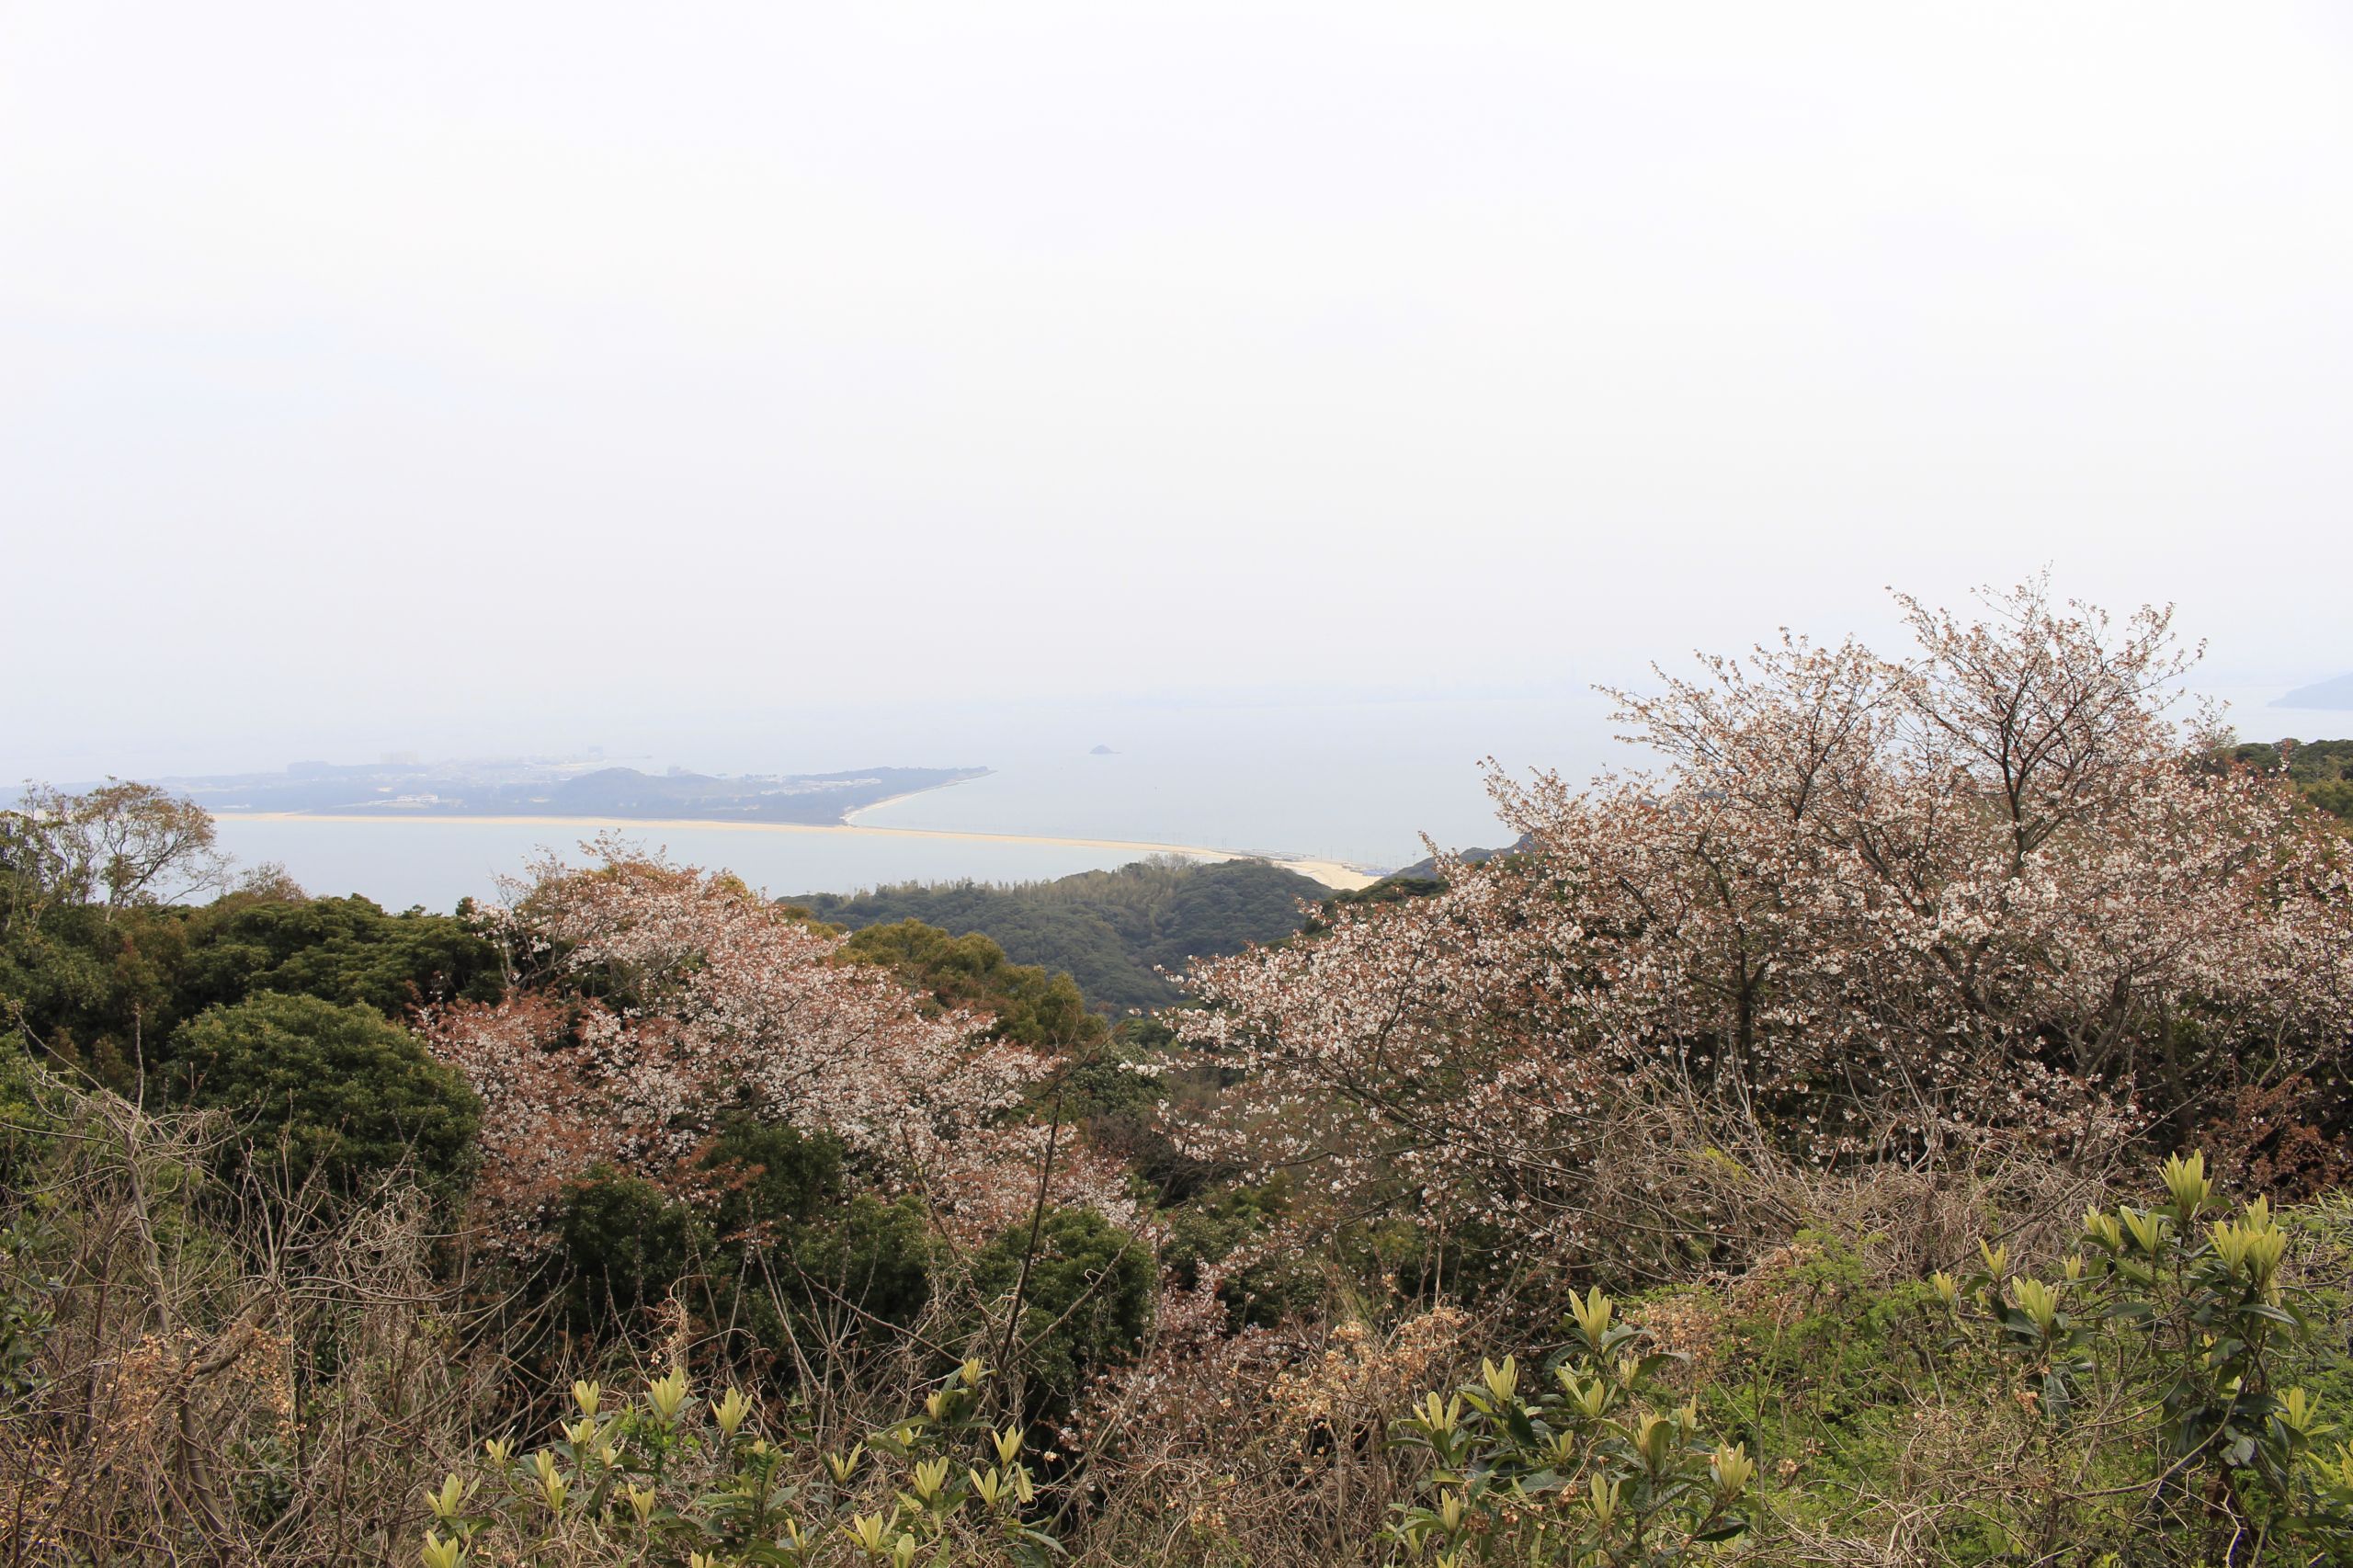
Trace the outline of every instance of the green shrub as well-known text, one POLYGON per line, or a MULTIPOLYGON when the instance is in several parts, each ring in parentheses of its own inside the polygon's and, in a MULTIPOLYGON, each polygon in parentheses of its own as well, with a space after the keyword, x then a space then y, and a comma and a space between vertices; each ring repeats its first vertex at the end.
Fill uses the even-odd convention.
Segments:
MULTIPOLYGON (((1988 1241, 1966 1278, 1940 1271, 1924 1282, 1874 1282, 1854 1252, 1815 1236, 1733 1289, 1693 1292, 1712 1380, 1699 1391, 1703 1406, 1786 1467, 1771 1502, 1784 1527, 1867 1540, 1902 1534, 1935 1562, 2067 1562, 2224 1565, 2336 1561, 2353 1545, 2353 1457, 2330 1417, 2347 1397, 2339 1291, 2302 1292, 2286 1267, 2294 1239, 2260 1198, 2231 1212, 2195 1155, 2166 1162, 2160 1201, 2087 1211, 2076 1252, 2033 1267, 1988 1241), (2337 1313, 2325 1335, 2307 1309, 2337 1313)), ((2317 1210, 2299 1228, 2324 1253, 2306 1271, 2341 1277, 2346 1255, 2317 1210)))
POLYGON ((37 1387, 36 1361, 55 1321, 55 1305, 63 1282, 50 1272, 46 1244, 51 1241, 34 1222, 19 1219, 0 1229, 0 1410, 37 1387))
POLYGON ((1939 1335, 1923 1311, 1935 1298, 1926 1282, 1880 1283, 1854 1246, 1836 1236, 1804 1233, 1751 1274, 1716 1327, 1723 1350, 1709 1391, 1711 1411, 1719 1422, 1759 1449, 1790 1452, 1827 1432, 1861 1441, 1853 1430, 1879 1413, 1908 1405, 1915 1382, 1933 1379, 1939 1335))
MULTIPOLYGON (((461 918, 415 912, 390 915, 366 898, 287 899, 238 892, 206 906, 61 904, 18 919, 0 936, 0 994, 37 1046, 126 1094, 137 1093, 137 1067, 153 1071, 165 1064, 176 1031, 210 1007, 231 1006, 264 993, 301 994, 340 1004, 362 1004, 398 1022, 418 1003, 497 999, 505 983, 498 951, 461 918)), ((0 874, 0 905, 5 905, 6 881, 0 874)))
POLYGON ((340 1006, 308 996, 263 994, 232 1006, 213 1007, 185 1024, 174 1039, 169 1080, 174 1098, 188 1105, 230 1111, 244 1124, 239 1151, 253 1168, 296 1188, 315 1179, 332 1190, 350 1194, 396 1168, 411 1166, 421 1182, 446 1194, 469 1169, 479 1104, 459 1073, 434 1061, 412 1034, 365 1005, 340 1006))
POLYGON ((806 1134, 787 1126, 742 1119, 726 1125, 699 1164, 713 1179, 706 1209, 715 1233, 710 1286, 720 1314, 741 1322, 770 1350, 783 1350, 797 1323, 824 1324, 821 1337, 831 1343, 852 1344, 876 1323, 903 1326, 914 1321, 931 1300, 936 1239, 920 1202, 909 1197, 892 1203, 864 1193, 845 1199, 844 1147, 833 1136, 806 1134))
POLYGON ((424 1497, 430 1515, 417 1557, 426 1568, 461 1568, 477 1563, 580 1564, 588 1563, 877 1565, 1019 1564, 1036 1568, 1063 1555, 1063 1547, 1026 1517, 1040 1497, 1017 1427, 992 1428, 983 1365, 969 1360, 921 1397, 921 1410, 852 1444, 847 1451, 815 1451, 786 1430, 766 1431, 757 1402, 732 1386, 717 1399, 699 1400, 682 1369, 653 1381, 638 1401, 611 1397, 595 1381, 573 1385, 573 1414, 558 1422, 551 1440, 525 1459, 502 1437, 424 1497))
POLYGON ((188 916, 186 954, 177 966, 180 998, 193 1010, 265 992, 309 994, 332 1002, 364 1005, 397 1019, 420 1004, 462 999, 494 1002, 505 989, 498 950, 459 918, 414 911, 393 915, 362 896, 289 900, 234 894, 188 916))
POLYGON ((558 1232, 569 1301, 574 1320, 585 1326, 599 1325, 635 1313, 665 1298, 688 1273, 704 1247, 706 1231, 701 1218, 690 1205, 676 1200, 652 1182, 599 1165, 566 1190, 558 1232))
POLYGON ((1415 1501, 1400 1506, 1393 1533, 1410 1557, 1427 1557, 1441 1568, 1481 1562, 1659 1568, 1714 1559, 1719 1546, 1750 1530, 1748 1488, 1757 1468, 1742 1444, 1711 1442, 1702 1434, 1697 1403, 1672 1404, 1653 1376, 1665 1357, 1646 1351, 1642 1332, 1616 1319, 1615 1305, 1597 1288, 1574 1303, 1573 1339, 1544 1377, 1526 1386, 1515 1358, 1482 1362, 1481 1377, 1446 1396, 1434 1392, 1394 1427, 1398 1445, 1428 1456, 1415 1501))
POLYGON ((832 1138, 746 1119, 730 1121, 696 1163, 698 1179, 677 1193, 650 1180, 599 1165, 566 1190, 558 1226, 560 1267, 546 1282, 563 1293, 568 1316, 584 1329, 629 1318, 679 1290, 712 1324, 734 1326, 771 1352, 781 1352, 806 1335, 847 1351, 880 1327, 912 1324, 931 1301, 938 1247, 928 1215, 914 1197, 892 1202, 863 1193, 845 1199, 841 1144, 832 1138))
POLYGON ((1931 1282, 1950 1324, 1949 1354, 1990 1353, 2004 1369, 2029 1446, 2020 1471, 2033 1506, 1985 1509, 1984 1535, 2012 1553, 2039 1553, 2103 1540, 2143 1554, 2166 1547, 2173 1562, 2266 1562, 2274 1548, 2297 1562, 2353 1551, 2353 1446, 2324 1457, 2319 1440, 2336 1430, 2308 1390, 2291 1380, 2313 1346, 2314 1329, 2290 1295, 2283 1270, 2290 1238, 2259 1197, 2230 1218, 2199 1154, 2165 1162, 2165 1202, 2086 1212, 2081 1248, 2053 1271, 2011 1271, 2006 1246, 1981 1244, 1982 1267, 1964 1280, 1941 1272, 1931 1282))
POLYGON ((46 1156, 60 1127, 40 1105, 35 1093, 35 1074, 39 1071, 19 1035, 0 1035, 0 1187, 17 1187, 27 1184, 46 1156))
POLYGON ((1051 1209, 1038 1226, 1035 1254, 1030 1251, 1031 1226, 1026 1222, 1011 1227, 975 1259, 972 1282, 983 1300, 1009 1303, 1018 1287, 1022 1310, 1015 1335, 1015 1367, 1025 1381, 1027 1411, 1034 1417, 1063 1415, 1095 1373, 1131 1360, 1151 1325, 1156 1267, 1152 1246, 1090 1210, 1051 1209))
POLYGON ((913 1323, 933 1298, 933 1272, 938 1262, 938 1241, 920 1199, 909 1196, 892 1202, 860 1194, 819 1222, 801 1227, 790 1239, 789 1288, 809 1312, 824 1317, 841 1308, 852 1324, 875 1321, 901 1327, 913 1323))
POLYGON ((838 1202, 843 1184, 843 1145, 832 1136, 805 1134, 789 1126, 742 1117, 725 1123, 698 1163, 710 1176, 715 1195, 712 1217, 719 1240, 725 1244, 757 1244, 773 1240, 838 1202))

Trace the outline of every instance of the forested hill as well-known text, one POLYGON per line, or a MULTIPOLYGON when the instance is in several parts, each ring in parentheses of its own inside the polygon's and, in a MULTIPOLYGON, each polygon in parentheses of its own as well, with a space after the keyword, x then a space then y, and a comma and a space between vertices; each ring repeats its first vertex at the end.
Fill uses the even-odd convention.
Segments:
MULTIPOLYGON (((1517 853, 1526 848, 1529 841, 1523 835, 1509 845, 1497 847, 1471 847, 1454 852, 1465 864, 1479 864, 1498 856, 1517 853)), ((1400 869, 1390 875, 1389 881, 1404 880, 1425 881, 1437 878, 1438 858, 1432 856, 1400 869)))
POLYGON ((2291 782, 2318 807, 2342 821, 2353 823, 2353 740, 2341 739, 2303 742, 2290 739, 2270 743, 2248 743, 2236 745, 2228 753, 2233 760, 2268 771, 2284 767, 2291 782))
POLYGON ((1302 876, 1257 860, 1196 864, 1159 858, 1110 871, 1089 871, 1051 881, 1010 885, 906 883, 854 895, 804 894, 785 901, 851 930, 912 918, 957 934, 978 931, 995 940, 1013 961, 1071 973, 1092 1006, 1112 1015, 1169 1005, 1179 994, 1155 971, 1155 965, 1180 970, 1188 957, 1219 955, 1290 936, 1301 927, 1298 901, 1328 898, 1331 890, 1302 876))

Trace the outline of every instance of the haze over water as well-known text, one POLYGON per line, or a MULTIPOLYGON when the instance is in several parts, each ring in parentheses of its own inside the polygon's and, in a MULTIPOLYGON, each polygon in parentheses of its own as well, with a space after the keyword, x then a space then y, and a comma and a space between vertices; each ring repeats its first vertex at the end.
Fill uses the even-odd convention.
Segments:
MULTIPOLYGON (((1553 696, 1443 701, 1320 702, 1294 699, 1235 704, 1108 703, 924 714, 894 738, 867 720, 759 736, 706 737, 698 748, 613 759, 651 771, 671 763, 710 770, 901 764, 986 764, 992 776, 859 812, 860 825, 977 834, 1097 838, 1330 858, 1386 869, 1421 858, 1425 832, 1448 847, 1492 845, 1506 836, 1486 798, 1478 759, 1490 751, 1511 766, 1559 766, 1582 777, 1615 753, 1597 699, 1553 696)), ((278 861, 313 892, 360 892, 393 906, 448 907, 462 896, 487 896, 497 873, 513 871, 540 847, 567 852, 592 830, 541 823, 222 820, 222 843, 244 862, 278 861)), ((1122 863, 1134 856, 1116 849, 951 838, 763 832, 645 823, 616 830, 686 861, 729 868, 771 892, 846 892, 895 881, 1030 880, 1122 863)))
MULTIPOLYGON (((1489 755, 1514 774, 1553 767, 1574 781, 1643 759, 1614 740, 1607 700, 1587 692, 1473 699, 1333 702, 1290 696, 1246 702, 1097 703, 805 716, 765 733, 742 732, 669 741, 671 749, 613 760, 652 771, 674 762, 708 772, 893 765, 989 765, 992 776, 867 809, 856 820, 870 827, 1146 842, 1340 860, 1386 869, 1421 858, 1424 833, 1447 848, 1498 845, 1511 835, 1494 816, 1478 761, 1489 755)), ((227 820, 219 824, 222 845, 246 864, 276 860, 315 893, 362 892, 392 907, 449 908, 463 896, 483 897, 543 848, 569 855, 595 828, 529 823, 227 820)), ((615 830, 689 863, 728 868, 771 892, 848 892, 898 881, 1027 881, 1120 865, 1134 856, 1115 848, 975 839, 761 832, 644 822, 615 830)), ((2270 708, 2275 688, 2200 684, 2196 690, 2228 701, 2231 718, 2245 739, 2353 736, 2353 712, 2270 708)))
POLYGON ((1369 696, 1511 700, 1798 631, 1884 641, 1891 584, 1945 606, 2050 566, 2055 590, 2117 608, 2178 599, 2186 633, 2279 689, 2353 669, 2339 617, 2297 599, 2352 576, 2353 273, 2353 25, 2344 6, 1338 7, 1285 3, 1148 12, 1031 2, 928 10, 712 4, 695 22, 539 1, 352 9, 264 0, 182 7, 35 0, 8 7, 1 84, 0 233, 0 495, 16 595, 0 621, 0 780, 216 772, 316 757, 645 752, 705 770, 987 762, 1006 782, 909 810, 1045 823, 1117 798, 1168 829, 1397 858, 1419 830, 1483 836, 1473 758, 1582 764, 1576 732, 1402 717, 1189 730, 1096 721, 1148 692, 1230 714, 1269 687, 1343 707, 1369 696), (1010 777, 1050 729, 1056 745, 1119 747, 1130 783, 1010 777))

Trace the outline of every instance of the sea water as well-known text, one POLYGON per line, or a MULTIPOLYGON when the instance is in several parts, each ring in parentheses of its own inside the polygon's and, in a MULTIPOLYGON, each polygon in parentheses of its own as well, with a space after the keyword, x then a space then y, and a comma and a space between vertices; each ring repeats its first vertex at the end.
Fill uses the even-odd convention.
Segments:
MULTIPOLYGON (((415 905, 446 913, 463 898, 494 899, 502 877, 515 877, 548 851, 575 865, 592 858, 583 842, 606 829, 544 823, 458 822, 420 819, 221 819, 217 822, 218 843, 244 868, 274 861, 313 894, 361 893, 395 911, 415 905)), ((611 830, 624 839, 683 864, 733 870, 753 886, 776 895, 816 892, 849 892, 903 881, 1033 881, 1122 864, 1133 854, 1074 846, 874 835, 843 835, 644 823, 611 830)))
MULTIPOLYGON (((655 770, 665 761, 716 771, 809 770, 887 765, 989 766, 990 776, 858 812, 861 825, 965 833, 1124 840, 1337 860, 1377 870, 1410 863, 1425 855, 1424 835, 1449 849, 1508 843, 1513 831, 1495 815, 1483 758, 1514 778, 1547 768, 1577 784, 1606 768, 1640 767, 1646 758, 1617 740, 1608 700, 1578 688, 1526 695, 1379 701, 1284 699, 807 710, 660 736, 630 765, 655 770)), ((484 897, 544 849, 582 859, 579 841, 597 829, 529 823, 223 821, 220 842, 244 864, 277 860, 313 892, 361 892, 392 907, 448 908, 463 896, 484 897)), ((900 881, 1032 881, 1123 864, 1136 854, 1115 848, 946 837, 769 833, 646 822, 619 831, 686 863, 731 869, 770 892, 853 892, 900 881)), ((2268 708, 2272 689, 2211 688, 2245 738, 2353 736, 2353 713, 2268 708)))

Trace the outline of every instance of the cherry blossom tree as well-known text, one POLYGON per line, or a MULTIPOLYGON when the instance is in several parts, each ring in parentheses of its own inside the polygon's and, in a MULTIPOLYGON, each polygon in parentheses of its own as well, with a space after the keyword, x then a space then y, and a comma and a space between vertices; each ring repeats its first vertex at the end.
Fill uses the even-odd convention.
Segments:
MULTIPOLYGON (((925 1192, 945 1221, 972 1236, 992 1233, 1033 1199, 1047 1128, 1024 1125, 1010 1114, 1054 1063, 1046 1054, 987 1037, 988 1017, 929 1006, 881 967, 837 961, 843 940, 788 916, 732 877, 672 865, 608 838, 592 846, 603 864, 572 870, 551 858, 536 866, 487 920, 509 957, 513 982, 503 1002, 439 1008, 422 1023, 430 1049, 463 1072, 483 1102, 482 1198, 497 1233, 522 1247, 543 1240, 541 1223, 565 1183, 601 1164, 678 1186, 692 1182, 691 1164, 723 1117, 742 1113, 836 1137, 878 1183, 925 1192)), ((1121 1190, 1086 1153, 1063 1150, 1051 1197, 1119 1208, 1121 1190)))
POLYGON ((2280 778, 2212 765, 2212 716, 2176 721, 2170 697, 2189 663, 2162 610, 2144 609, 2120 625, 2035 583, 1982 597, 1984 614, 1966 621, 1898 597, 1918 648, 1904 661, 1791 637, 1643 694, 1614 692, 1628 735, 1661 765, 1574 790, 1552 774, 1517 781, 1490 764, 1490 790, 1524 850, 1478 866, 1449 862, 1437 897, 1342 911, 1320 939, 1198 965, 1188 980, 1204 1009, 1171 1015, 1183 1034, 1243 1080, 1189 1131, 1196 1143, 1260 1163, 1311 1167, 1336 1194, 1377 1186, 1522 1230, 1580 1224, 1614 1129, 1669 1129, 1700 1147, 1763 1149, 1815 1166, 1931 1162, 1991 1138, 2069 1156, 2108 1150, 2163 1116, 2190 1117, 2219 1083, 2280 1076, 2343 1051, 2353 1013, 2353 911, 2344 840, 2317 823, 2280 778))

